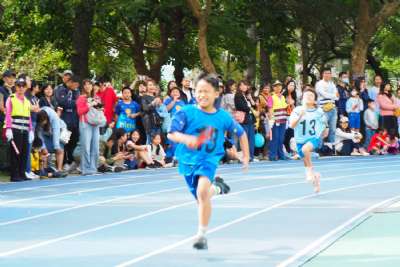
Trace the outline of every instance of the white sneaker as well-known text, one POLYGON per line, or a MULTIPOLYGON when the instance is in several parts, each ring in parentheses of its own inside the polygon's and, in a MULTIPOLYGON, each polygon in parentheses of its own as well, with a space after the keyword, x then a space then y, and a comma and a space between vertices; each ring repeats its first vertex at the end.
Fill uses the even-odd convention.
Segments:
POLYGON ((78 166, 76 163, 77 162, 73 162, 68 166, 70 167, 66 170, 69 172, 72 172, 76 170, 77 170, 78 166))
POLYGON ((41 176, 34 174, 36 173, 30 172, 31 173, 25 172, 26 177, 30 179, 39 179, 40 177, 41 176))
POLYGON ((370 156, 370 154, 368 152, 364 151, 361 152, 362 156, 370 156))
POLYGON ((65 171, 69 171, 70 167, 70 165, 66 163, 65 165, 64 163, 63 170, 65 171))
POLYGON ((361 156, 362 154, 356 151, 354 151, 349 155, 354 156, 361 156))
POLYGON ((165 165, 166 168, 170 168, 173 167, 173 162, 169 163, 165 165))
POLYGON ((313 181, 314 191, 315 193, 319 193, 320 191, 320 177, 321 177, 320 173, 316 172, 314 172, 314 177, 313 181))

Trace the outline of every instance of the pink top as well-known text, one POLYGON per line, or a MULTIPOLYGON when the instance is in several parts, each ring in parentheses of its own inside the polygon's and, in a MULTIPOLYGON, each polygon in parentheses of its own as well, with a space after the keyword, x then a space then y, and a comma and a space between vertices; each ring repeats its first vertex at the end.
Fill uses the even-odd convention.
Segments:
MULTIPOLYGON (((5 122, 6 128, 12 128, 12 115, 11 117, 12 111, 12 106, 11 97, 9 97, 6 102, 6 107, 5 122)), ((25 96, 20 97, 16 95, 15 95, 19 101, 24 102, 25 96)), ((29 121, 29 130, 32 131, 32 121, 30 116, 29 121)))
POLYGON ((77 111, 79 118, 80 121, 88 123, 87 122, 86 114, 87 114, 89 110, 89 107, 87 97, 86 95, 80 95, 77 100, 76 103, 77 111))
POLYGON ((394 100, 389 98, 388 96, 381 94, 379 94, 377 98, 377 101, 379 105, 380 109, 380 115, 383 116, 393 116, 394 114, 394 110, 398 107, 394 104, 394 100))

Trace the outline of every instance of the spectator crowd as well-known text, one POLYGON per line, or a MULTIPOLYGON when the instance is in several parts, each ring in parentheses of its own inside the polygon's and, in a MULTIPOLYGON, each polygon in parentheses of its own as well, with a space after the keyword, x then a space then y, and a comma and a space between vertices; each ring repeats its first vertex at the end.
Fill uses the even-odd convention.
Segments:
MULTIPOLYGON (((172 117, 184 106, 196 104, 195 93, 190 79, 184 78, 180 84, 170 80, 165 88, 161 88, 154 79, 148 78, 124 86, 117 91, 107 79, 92 80, 88 79, 80 81, 69 69, 62 74, 62 83, 54 87, 49 83, 38 83, 25 74, 16 75, 12 70, 3 72, 0 90, 0 122, 4 140, 9 146, 11 181, 23 181, 32 179, 64 177, 71 173, 89 175, 101 172, 117 172, 140 168, 166 168, 178 164, 174 157, 176 145, 166 138, 172 117)), ((251 161, 267 160, 272 161, 298 159, 293 129, 288 127, 287 118, 296 106, 302 105, 302 92, 307 89, 314 89, 318 96, 318 103, 326 115, 329 132, 318 151, 318 156, 332 155, 359 156, 394 154, 399 153, 400 87, 394 87, 377 74, 374 78, 374 86, 368 87, 364 77, 350 82, 348 73, 341 71, 335 84, 330 69, 324 69, 315 87, 309 84, 300 85, 289 75, 284 82, 277 81, 254 87, 248 81, 220 80, 219 97, 214 105, 229 112, 237 122, 241 124, 248 136, 251 161)), ((227 134, 224 145, 226 150, 223 163, 240 161, 240 148, 236 139, 227 134)))

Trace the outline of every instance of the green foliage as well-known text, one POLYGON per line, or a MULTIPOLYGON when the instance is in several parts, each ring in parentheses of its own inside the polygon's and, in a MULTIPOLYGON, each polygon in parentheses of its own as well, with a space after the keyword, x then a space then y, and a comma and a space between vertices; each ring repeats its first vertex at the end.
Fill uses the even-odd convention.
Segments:
POLYGON ((10 68, 19 73, 23 73, 27 74, 34 79, 39 80, 47 79, 50 77, 55 77, 58 72, 69 67, 69 63, 65 59, 63 51, 55 49, 53 45, 49 43, 45 43, 41 46, 34 45, 28 50, 23 51, 17 44, 17 34, 10 34, 4 41, 0 41, 0 70, 3 71, 10 68))

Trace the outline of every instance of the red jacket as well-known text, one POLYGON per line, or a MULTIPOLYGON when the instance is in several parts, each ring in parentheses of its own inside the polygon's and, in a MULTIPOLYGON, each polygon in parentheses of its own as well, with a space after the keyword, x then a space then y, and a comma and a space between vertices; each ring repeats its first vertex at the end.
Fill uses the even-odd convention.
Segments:
POLYGON ((100 91, 96 94, 101 100, 104 106, 104 114, 106 118, 108 124, 112 122, 114 118, 114 107, 118 100, 117 96, 112 87, 106 87, 104 91, 100 91))

